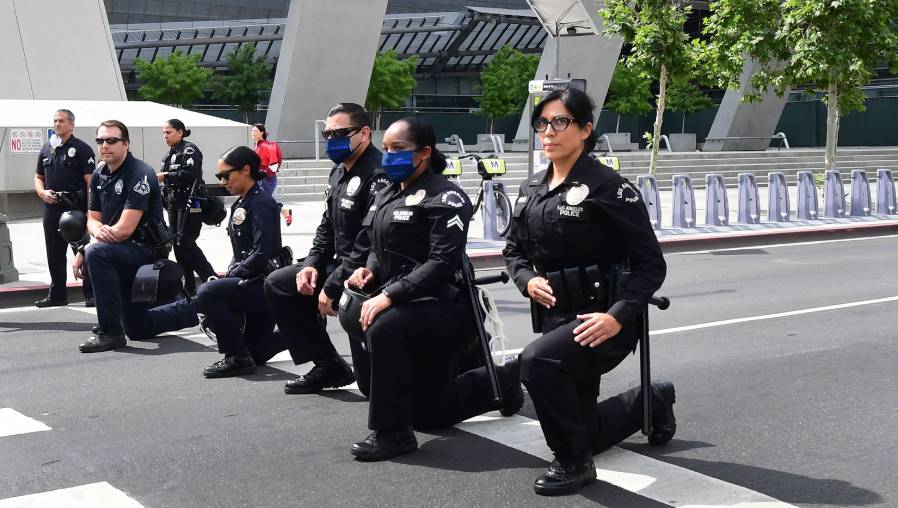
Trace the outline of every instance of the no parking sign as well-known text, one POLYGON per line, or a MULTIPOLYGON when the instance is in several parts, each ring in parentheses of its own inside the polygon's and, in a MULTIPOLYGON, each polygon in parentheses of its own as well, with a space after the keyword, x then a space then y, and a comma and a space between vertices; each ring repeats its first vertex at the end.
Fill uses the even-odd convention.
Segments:
POLYGON ((39 153, 44 143, 43 133, 42 129, 13 128, 10 132, 10 151, 13 153, 39 153))

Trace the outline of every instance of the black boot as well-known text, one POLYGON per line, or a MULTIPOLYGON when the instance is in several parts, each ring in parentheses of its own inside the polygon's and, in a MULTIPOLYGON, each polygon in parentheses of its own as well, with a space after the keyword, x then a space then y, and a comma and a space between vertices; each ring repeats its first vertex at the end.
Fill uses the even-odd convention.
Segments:
POLYGON ((649 444, 656 446, 664 444, 671 440, 675 433, 677 426, 673 408, 675 401, 675 390, 674 386, 669 380, 652 381, 653 404, 652 419, 652 431, 648 438, 649 444))
POLYGON ((249 354, 242 354, 238 355, 226 354, 223 359, 207 367, 204 371, 205 378, 221 378, 248 375, 254 373, 256 366, 249 354))
POLYGON ((59 306, 64 306, 68 305, 68 301, 64 298, 54 299, 47 297, 47 298, 34 302, 35 307, 42 308, 52 307, 59 306))
POLYGON ((534 484, 534 489, 537 494, 548 496, 564 495, 574 493, 582 487, 596 482, 596 470, 592 457, 586 457, 578 460, 565 460, 555 459, 545 473, 538 477, 534 484))
POLYGON ((386 460, 390 458, 417 450, 418 444, 414 432, 411 427, 398 431, 374 431, 364 440, 352 445, 351 452, 356 458, 356 460, 365 462, 386 460))
POLYGON ((118 331, 109 333, 98 327, 92 329, 93 335, 87 341, 79 346, 79 350, 83 353, 92 353, 105 351, 125 347, 126 343, 126 339, 122 331, 118 331))
POLYGON ((519 356, 516 356, 510 360, 507 360, 504 366, 498 367, 499 377, 502 382, 502 401, 500 410, 500 414, 505 417, 511 416, 517 413, 522 407, 524 400, 523 390, 520 381, 520 367, 519 356))
POLYGON ((351 368, 341 357, 336 357, 321 361, 315 361, 315 366, 306 374, 286 382, 284 390, 286 394, 308 394, 320 392, 325 388, 339 388, 355 382, 355 377, 351 368))

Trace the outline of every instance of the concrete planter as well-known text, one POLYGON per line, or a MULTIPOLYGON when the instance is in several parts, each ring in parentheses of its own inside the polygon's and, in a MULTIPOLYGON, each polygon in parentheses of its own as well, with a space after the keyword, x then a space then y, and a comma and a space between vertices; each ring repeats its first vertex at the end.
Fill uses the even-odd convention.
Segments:
POLYGON ((696 150, 696 134, 692 133, 677 133, 673 134, 667 134, 670 141, 672 151, 677 152, 691 152, 696 150))

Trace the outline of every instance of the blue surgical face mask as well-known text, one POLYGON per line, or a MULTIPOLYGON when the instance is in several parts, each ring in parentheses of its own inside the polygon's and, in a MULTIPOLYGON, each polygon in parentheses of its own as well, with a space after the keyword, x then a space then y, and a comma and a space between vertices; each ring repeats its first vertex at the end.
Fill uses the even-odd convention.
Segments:
POLYGON ((389 152, 383 152, 382 163, 382 167, 386 172, 388 180, 395 183, 403 181, 407 179, 416 171, 417 167, 413 161, 413 156, 415 152, 412 150, 389 152))
POLYGON ((350 140, 351 136, 333 138, 326 140, 326 152, 328 156, 335 164, 339 164, 343 162, 351 156, 355 150, 351 148, 350 140))

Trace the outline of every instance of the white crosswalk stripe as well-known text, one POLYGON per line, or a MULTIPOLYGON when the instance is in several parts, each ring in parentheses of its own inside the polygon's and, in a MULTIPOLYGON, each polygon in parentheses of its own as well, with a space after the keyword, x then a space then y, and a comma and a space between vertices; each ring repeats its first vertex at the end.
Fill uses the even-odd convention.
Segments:
POLYGON ((23 434, 52 430, 50 427, 39 421, 29 417, 11 408, 0 408, 0 437, 4 437, 23 434))
POLYGON ((91 484, 45 492, 10 498, 0 500, 0 508, 43 508, 47 507, 62 508, 143 508, 141 504, 106 482, 99 482, 91 484))

